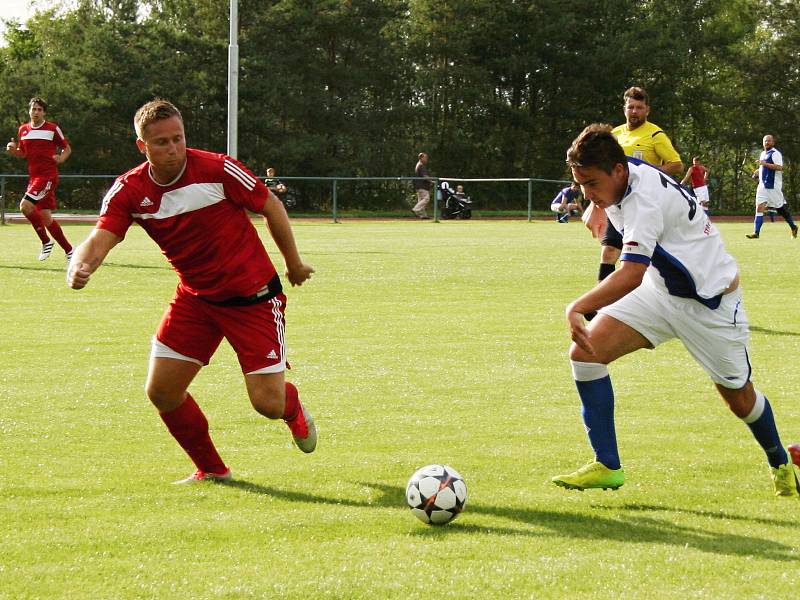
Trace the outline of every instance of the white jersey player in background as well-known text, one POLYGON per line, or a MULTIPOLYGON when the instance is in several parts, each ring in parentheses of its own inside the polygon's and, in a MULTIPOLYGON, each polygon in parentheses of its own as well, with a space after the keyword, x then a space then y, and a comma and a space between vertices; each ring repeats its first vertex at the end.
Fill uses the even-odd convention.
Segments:
POLYGON ((613 416, 614 396, 607 365, 617 359, 642 348, 651 348, 677 337, 709 375, 732 412, 746 423, 767 455, 776 495, 800 498, 799 473, 782 446, 769 401, 750 381, 751 367, 748 357, 749 324, 743 308, 737 264, 726 251, 719 233, 694 200, 674 179, 643 161, 627 158, 608 126, 597 124, 588 126, 571 145, 566 157, 574 179, 582 187, 584 198, 605 211, 610 221, 623 236, 622 267, 570 304, 565 311, 573 342, 569 350, 573 373, 583 407, 583 419, 596 460, 572 473, 552 478, 554 484, 571 489, 618 488, 624 483, 624 473, 618 454, 613 416), (598 314, 587 329, 584 314, 596 310, 598 314))
POLYGON ((754 230, 752 234, 746 234, 747 239, 759 239, 763 222, 763 216, 765 209, 774 209, 776 213, 781 215, 790 227, 792 238, 797 238, 798 228, 792 217, 782 191, 782 182, 783 160, 782 154, 775 146, 773 135, 768 134, 763 137, 762 144, 764 150, 760 155, 758 162, 759 167, 753 175, 758 177, 758 185, 756 195, 756 208, 754 222, 754 230))

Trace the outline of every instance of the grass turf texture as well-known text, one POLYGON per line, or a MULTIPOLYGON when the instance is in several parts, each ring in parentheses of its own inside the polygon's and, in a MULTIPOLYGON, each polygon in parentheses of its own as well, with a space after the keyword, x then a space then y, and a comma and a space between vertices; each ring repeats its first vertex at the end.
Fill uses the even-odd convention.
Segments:
MULTIPOLYGON (((568 340, 562 307, 594 282, 600 249, 579 224, 509 222, 420 222, 295 223, 302 254, 318 271, 307 285, 289 290, 287 339, 294 381, 316 417, 320 432, 318 452, 307 456, 292 447, 284 424, 264 420, 249 407, 236 358, 225 343, 190 388, 210 420, 213 438, 237 478, 233 485, 171 486, 194 469, 142 394, 150 338, 177 280, 152 242, 136 227, 81 293, 65 288, 63 255, 57 248, 47 262, 37 263, 38 242, 28 225, 0 226, 0 309, 5 320, 0 345, 0 515, 0 598, 402 598, 426 596, 500 598, 724 598, 793 596, 800 555, 799 501, 774 498, 764 456, 745 426, 725 409, 708 379, 677 342, 621 359, 611 370, 617 394, 618 436, 629 482, 617 492, 567 492, 548 483, 552 475, 576 468, 590 458, 566 355, 568 340), (404 483, 417 468, 433 462, 449 463, 465 476, 470 494, 465 513, 441 529, 420 524, 405 506, 404 483)), ((785 444, 800 438, 796 369, 800 332, 795 301, 800 293, 796 243, 785 226, 766 224, 760 241, 745 240, 748 222, 719 226, 740 266, 752 330, 754 379, 772 401, 785 444)), ((65 226, 69 239, 84 240, 89 226, 65 226)))

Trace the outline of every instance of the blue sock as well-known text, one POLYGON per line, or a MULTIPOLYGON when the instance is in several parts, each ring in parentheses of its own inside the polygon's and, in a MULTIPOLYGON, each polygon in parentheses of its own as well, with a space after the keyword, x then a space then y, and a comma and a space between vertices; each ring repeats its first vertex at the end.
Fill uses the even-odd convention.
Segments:
POLYGON ((770 403, 760 391, 756 390, 756 401, 752 411, 743 421, 747 424, 757 441, 765 451, 769 465, 775 468, 788 463, 788 456, 782 444, 778 433, 770 403))
POLYGON ((759 234, 763 224, 763 214, 761 213, 756 213, 756 215, 754 221, 754 233, 759 234))
MULTIPOLYGON (((606 368, 606 375, 598 379, 588 380, 576 380, 576 384, 582 404, 582 415, 590 443, 595 453, 596 459, 610 469, 617 469, 621 467, 616 438, 614 420, 614 395, 611 381, 606 368)), ((578 363, 573 360, 573 373, 583 365, 589 365, 592 363, 578 363)), ((599 368, 606 365, 594 365, 599 368)))

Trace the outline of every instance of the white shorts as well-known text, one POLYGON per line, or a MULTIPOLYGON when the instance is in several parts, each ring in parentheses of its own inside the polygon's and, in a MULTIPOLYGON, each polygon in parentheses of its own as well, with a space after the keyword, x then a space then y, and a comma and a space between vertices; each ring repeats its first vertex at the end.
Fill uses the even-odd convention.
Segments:
POLYGON ((782 190, 768 189, 758 186, 756 194, 756 204, 766 203, 766 206, 772 208, 779 208, 786 203, 783 195, 782 190))
POLYGON ((161 342, 153 335, 151 342, 151 358, 168 358, 190 362, 203 366, 203 363, 199 360, 182 354, 174 350, 161 342))
POLYGON ((563 211, 561 208, 561 202, 555 202, 551 204, 551 211, 557 213, 566 212, 566 207, 563 211))
POLYGON ((738 389, 744 386, 750 378, 751 370, 748 353, 749 323, 742 303, 741 288, 723 296, 719 307, 713 310, 693 299, 674 297, 645 283, 613 304, 598 311, 626 324, 641 334, 655 347, 673 338, 680 339, 689 352, 717 384, 730 389, 738 389))
POLYGON ((694 193, 698 201, 702 203, 709 203, 709 195, 708 186, 704 185, 699 187, 693 188, 694 193))

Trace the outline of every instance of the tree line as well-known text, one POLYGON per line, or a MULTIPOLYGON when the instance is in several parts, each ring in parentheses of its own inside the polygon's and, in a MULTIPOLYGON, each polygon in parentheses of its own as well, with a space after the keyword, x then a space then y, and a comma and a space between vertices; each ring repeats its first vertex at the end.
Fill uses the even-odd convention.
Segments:
MULTIPOLYGON (((789 164, 783 181, 790 201, 797 195, 798 125, 800 87, 800 3, 787 0, 271 0, 239 0, 239 158, 261 175, 268 165, 290 176, 411 176, 418 151, 428 151, 433 174, 454 177, 565 177, 564 152, 586 123, 622 123, 622 92, 633 84, 647 88, 652 100, 650 119, 668 132, 687 167, 695 154, 711 169, 712 206, 730 212, 750 212, 755 188, 750 178, 764 133, 772 133, 789 164)), ((26 115, 27 100, 34 94, 48 99, 51 117, 62 125, 75 150, 62 173, 121 173, 142 161, 133 142, 132 117, 137 107, 154 96, 171 99, 184 113, 189 145, 220 151, 226 150, 228 2, 220 0, 53 0, 25 23, 9 21, 0 55, 0 125, 8 140, 26 115)), ((353 183, 350 189, 365 209, 379 207, 385 192, 353 183)), ((511 188, 498 186, 487 208, 506 208, 511 188)), ((0 173, 23 172, 24 164, 3 154, 0 173)), ((328 193, 321 191, 308 202, 324 203, 328 193)))

